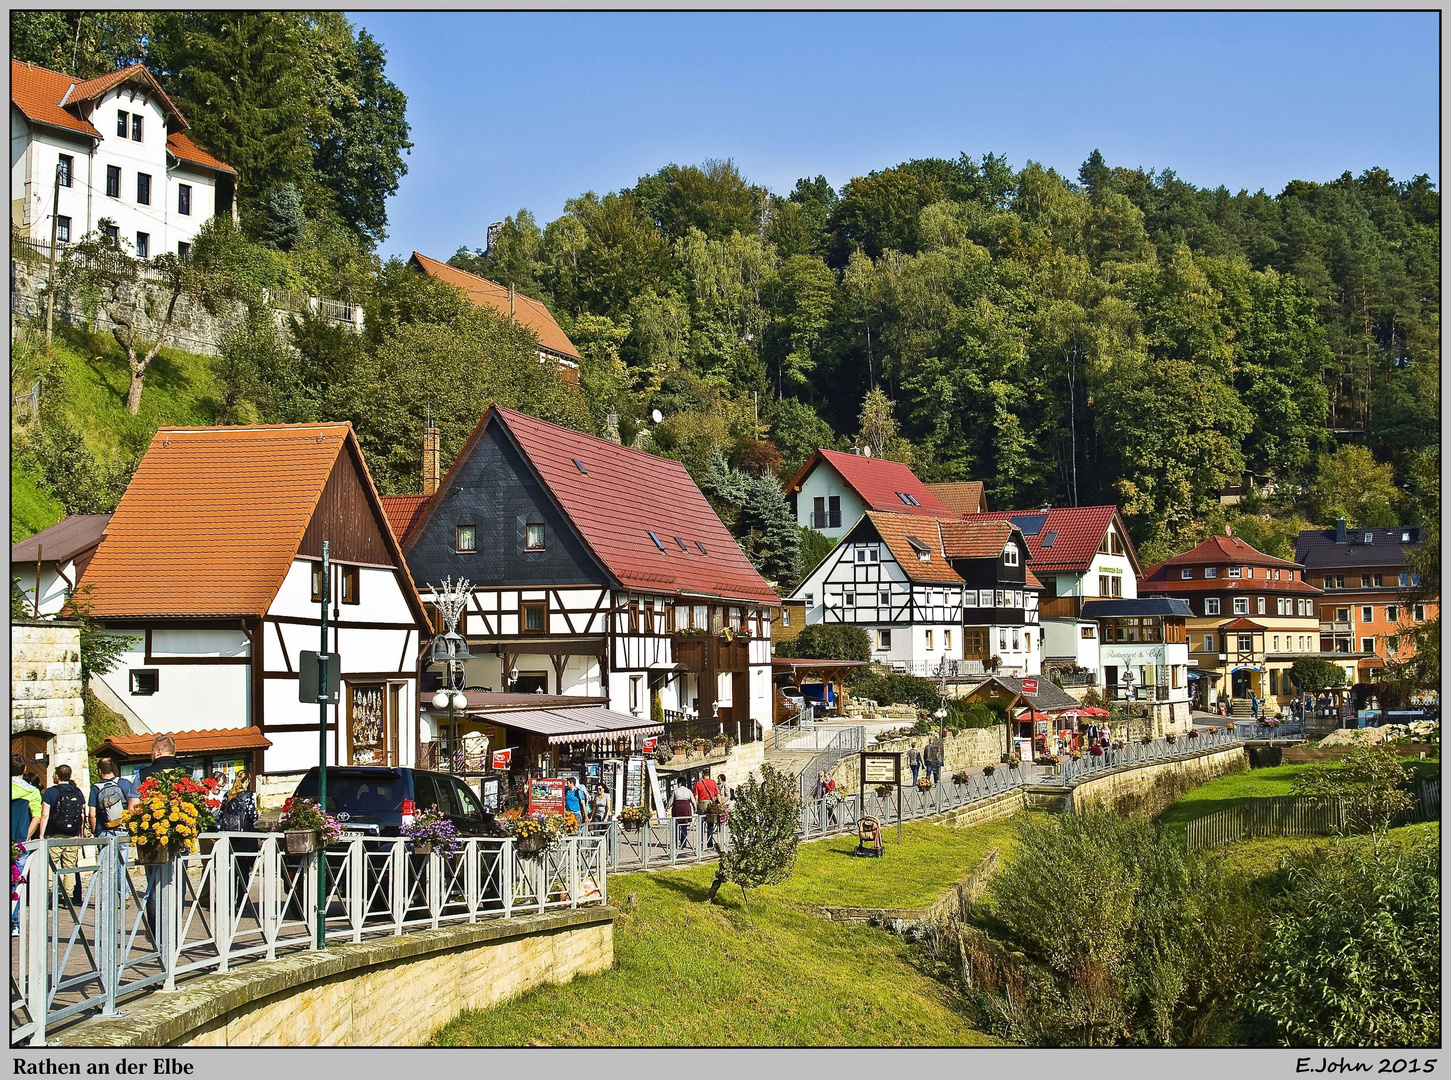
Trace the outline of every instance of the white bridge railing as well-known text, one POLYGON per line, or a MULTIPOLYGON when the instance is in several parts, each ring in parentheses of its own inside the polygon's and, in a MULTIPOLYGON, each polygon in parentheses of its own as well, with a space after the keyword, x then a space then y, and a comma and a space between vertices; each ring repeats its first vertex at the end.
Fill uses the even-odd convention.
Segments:
MULTIPOLYGON (((274 959, 281 951, 315 948, 318 913, 317 855, 285 855, 283 834, 204 834, 207 850, 148 867, 127 864, 128 842, 115 837, 30 842, 18 891, 19 934, 11 951, 11 1045, 44 1045, 49 1028, 81 1015, 116 1015, 118 1003, 149 989, 173 989, 180 977, 209 971, 226 972, 240 962, 274 959), (76 866, 65 866, 61 851, 75 850, 76 866)), ((577 836, 529 855, 519 851, 513 838, 468 838, 457 855, 418 854, 405 839, 354 837, 326 849, 326 903, 322 916, 327 940, 360 942, 363 938, 605 902, 608 861, 603 837, 577 836)))

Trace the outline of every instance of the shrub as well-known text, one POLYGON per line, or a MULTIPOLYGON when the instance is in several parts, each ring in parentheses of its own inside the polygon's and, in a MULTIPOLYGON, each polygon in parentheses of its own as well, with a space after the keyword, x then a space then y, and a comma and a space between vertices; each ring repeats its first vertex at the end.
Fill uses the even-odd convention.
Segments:
POLYGON ((898 704, 911 704, 929 713, 935 712, 944 701, 932 680, 895 672, 884 673, 875 666, 856 670, 848 681, 854 696, 869 698, 883 705, 898 704))
POLYGON ((867 661, 871 659, 872 645, 870 636, 865 628, 853 625, 819 624, 807 625, 793 641, 779 643, 774 650, 777 656, 810 659, 867 661))
POLYGON ((1408 851, 1367 858, 1345 850, 1292 868, 1292 887, 1271 919, 1264 964, 1249 997, 1253 1006, 1274 1028, 1276 1040, 1287 1046, 1432 1047, 1440 1044, 1440 961, 1441 953, 1439 853, 1434 842, 1421 842, 1408 851))
POLYGON ((763 764, 760 783, 753 776, 737 791, 731 812, 731 843, 719 851, 719 863, 706 900, 713 900, 722 884, 733 882, 739 886, 749 914, 748 889, 786 881, 794 868, 799 840, 797 830, 801 803, 796 778, 763 764))
POLYGON ((990 917, 1025 955, 1019 987, 1009 994, 979 987, 972 998, 982 1021, 1008 1038, 1033 1045, 1183 1045, 1201 1043, 1211 1026, 1223 1021, 1223 1007, 1252 957, 1258 930, 1234 878, 1213 872, 1207 862, 1186 855, 1182 843, 1164 835, 1149 819, 1094 809, 1082 814, 1024 817, 1011 857, 988 885, 990 917))

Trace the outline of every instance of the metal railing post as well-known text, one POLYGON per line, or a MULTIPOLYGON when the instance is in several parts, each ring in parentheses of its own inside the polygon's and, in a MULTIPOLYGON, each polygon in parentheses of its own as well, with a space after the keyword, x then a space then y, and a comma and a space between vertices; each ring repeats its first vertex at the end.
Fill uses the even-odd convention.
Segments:
POLYGON ((311 948, 317 949, 317 940, 320 924, 325 930, 325 921, 321 924, 317 921, 321 918, 325 920, 325 912, 320 912, 318 905, 317 859, 304 856, 301 860, 298 885, 304 894, 301 900, 304 916, 312 941, 311 948))
POLYGON ((49 994, 49 981, 47 969, 48 941, 50 935, 49 906, 50 867, 47 840, 32 842, 25 872, 27 885, 29 933, 28 1006, 34 1028, 30 1043, 36 1046, 44 1045, 49 994))
POLYGON ((470 923, 477 922, 482 903, 481 877, 479 871, 479 845, 477 839, 471 837, 465 841, 464 848, 465 867, 464 880, 465 899, 470 923))
POLYGON ((259 855, 263 871, 260 886, 261 913, 263 934, 267 944, 266 959, 271 960, 276 957, 276 942, 279 935, 280 914, 280 854, 277 848, 277 837, 269 834, 261 843, 259 855))
POLYGON ((114 1015, 119 979, 119 956, 120 938, 119 921, 120 887, 118 877, 120 842, 115 836, 103 839, 98 851, 98 866, 96 883, 92 886, 95 898, 97 917, 97 963, 105 1000, 101 1015, 114 1015))
POLYGON ((394 922, 394 936, 402 935, 409 895, 408 878, 409 866, 404 841, 401 837, 394 840, 388 856, 390 863, 390 890, 389 894, 390 914, 394 922))
POLYGON ((580 842, 578 838, 572 837, 567 840, 569 855, 569 867, 568 882, 570 901, 570 907, 579 907, 579 888, 580 876, 579 872, 580 842))
POLYGON ((426 856, 427 892, 432 929, 438 928, 442 904, 442 855, 435 849, 426 856))
POLYGON ((367 886, 366 875, 366 856, 362 835, 357 835, 350 839, 348 854, 348 898, 349 917, 353 930, 353 939, 355 943, 361 942, 363 924, 365 919, 367 886))
POLYGON ((514 840, 510 838, 505 838, 500 846, 500 886, 503 902, 503 914, 506 919, 512 917, 514 894, 514 840))
POLYGON ((229 971, 229 958, 233 939, 235 935, 235 915, 237 908, 235 900, 235 888, 229 838, 225 833, 215 840, 209 857, 212 864, 212 889, 214 928, 219 960, 218 972, 223 973, 229 971))
POLYGON ((160 926, 162 941, 162 958, 166 974, 164 989, 169 992, 175 989, 175 968, 180 949, 177 942, 180 899, 178 892, 177 873, 178 869, 185 873, 181 856, 168 859, 161 867, 160 926))

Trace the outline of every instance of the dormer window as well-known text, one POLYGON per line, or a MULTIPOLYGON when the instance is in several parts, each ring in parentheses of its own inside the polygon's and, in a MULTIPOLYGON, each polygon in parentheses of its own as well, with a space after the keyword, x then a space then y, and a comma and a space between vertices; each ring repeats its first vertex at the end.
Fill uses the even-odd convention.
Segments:
POLYGON ((1003 564, 1009 566, 1018 566, 1020 562, 1019 552, 1015 545, 1010 544, 1003 549, 1003 564))
MULTIPOLYGON (((546 536, 545 525, 541 523, 526 524, 525 551, 545 551, 546 536)), ((663 545, 656 539, 657 546, 663 551, 663 545)))
POLYGON ((1206 579, 1212 579, 1217 577, 1217 568, 1213 567, 1206 567, 1204 575, 1206 579))
POLYGON ((1241 576, 1241 567, 1229 567, 1227 571, 1227 577, 1233 579, 1239 579, 1241 576))
POLYGON ((1373 532, 1368 531, 1363 533, 1363 544, 1369 545, 1373 543, 1373 532))
POLYGON ((1181 569, 1181 580, 1187 580, 1192 578, 1192 569, 1186 568, 1181 569))
POLYGON ((908 536, 906 539, 909 545, 916 554, 919 561, 924 562, 929 562, 931 557, 930 547, 917 537, 908 536))

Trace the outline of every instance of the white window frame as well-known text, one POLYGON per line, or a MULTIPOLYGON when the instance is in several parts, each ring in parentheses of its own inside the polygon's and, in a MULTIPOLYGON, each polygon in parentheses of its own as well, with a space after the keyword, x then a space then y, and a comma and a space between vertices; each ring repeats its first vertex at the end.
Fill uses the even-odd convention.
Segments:
POLYGON ((1204 601, 1204 610, 1206 616, 1221 614, 1220 609, 1221 606, 1220 599, 1215 597, 1207 597, 1204 601))
POLYGON ((1227 578, 1233 579, 1237 579, 1241 578, 1241 567, 1229 567, 1226 574, 1227 578))
POLYGON ((1247 615, 1249 612, 1249 597, 1234 597, 1232 600, 1233 613, 1237 615, 1247 615))
POLYGON ((877 640, 876 647, 877 651, 889 651, 891 648, 891 629, 879 629, 877 632, 877 640))
POLYGON ((1003 565, 1016 566, 1020 565, 1020 559, 1018 549, 1011 543, 1003 549, 1003 565))

